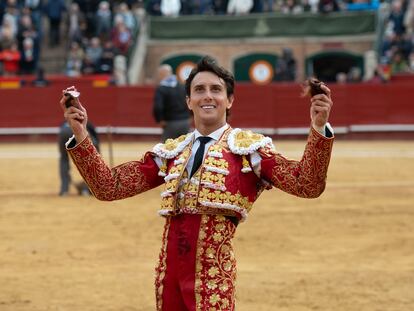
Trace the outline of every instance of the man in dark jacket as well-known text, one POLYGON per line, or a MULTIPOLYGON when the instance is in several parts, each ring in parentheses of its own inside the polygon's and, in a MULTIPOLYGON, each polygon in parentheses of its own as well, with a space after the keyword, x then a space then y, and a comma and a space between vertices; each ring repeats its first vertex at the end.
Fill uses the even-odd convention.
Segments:
POLYGON ((186 95, 184 86, 179 83, 176 76, 172 72, 171 66, 165 64, 160 66, 157 73, 159 83, 155 91, 153 112, 155 120, 163 129, 161 140, 164 141, 169 138, 176 138, 189 132, 190 126, 190 113, 187 107, 185 99, 186 95))
MULTIPOLYGON (((66 121, 61 124, 59 128, 58 140, 59 154, 60 154, 59 161, 59 165, 60 187, 59 196, 67 196, 69 193, 69 188, 72 183, 72 179, 70 173, 70 166, 69 157, 65 145, 68 140, 73 134, 69 125, 66 121)), ((92 140, 94 145, 99 152, 100 147, 100 143, 98 135, 94 126, 91 122, 88 122, 86 127, 92 140)), ((82 182, 74 183, 73 184, 76 188, 79 195, 90 195, 90 192, 86 183, 83 180, 82 182)))

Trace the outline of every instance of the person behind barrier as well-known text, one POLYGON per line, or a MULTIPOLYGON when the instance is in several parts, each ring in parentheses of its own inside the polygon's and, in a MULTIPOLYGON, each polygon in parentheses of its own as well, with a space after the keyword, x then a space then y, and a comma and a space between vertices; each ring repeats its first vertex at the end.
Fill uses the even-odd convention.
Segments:
MULTIPOLYGON (((58 145, 60 157, 59 158, 59 165, 60 187, 59 196, 67 196, 69 193, 71 183, 74 185, 79 195, 90 195, 90 192, 86 183, 84 182, 77 183, 73 183, 70 173, 70 166, 69 159, 65 144, 68 140, 73 134, 71 129, 67 121, 64 121, 59 128, 58 141, 58 145)), ((86 127, 93 144, 99 153, 100 147, 100 143, 98 135, 94 126, 91 122, 87 122, 86 127)))
POLYGON ((186 95, 184 86, 179 83, 176 76, 173 74, 171 66, 167 64, 163 64, 158 68, 157 75, 159 83, 155 91, 153 109, 153 115, 155 120, 161 126, 163 131, 161 139, 163 141, 169 138, 176 138, 189 132, 190 128, 190 113, 186 105, 186 95))

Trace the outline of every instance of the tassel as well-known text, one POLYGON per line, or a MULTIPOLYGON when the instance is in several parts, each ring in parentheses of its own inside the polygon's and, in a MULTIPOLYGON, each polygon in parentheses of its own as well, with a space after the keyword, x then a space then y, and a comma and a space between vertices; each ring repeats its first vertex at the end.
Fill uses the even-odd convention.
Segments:
POLYGON ((163 161, 158 173, 159 176, 164 177, 166 176, 167 166, 167 159, 163 159, 163 161))
POLYGON ((251 167, 250 166, 249 162, 244 154, 243 156, 242 154, 242 166, 243 166, 241 170, 243 173, 247 173, 252 171, 251 167))

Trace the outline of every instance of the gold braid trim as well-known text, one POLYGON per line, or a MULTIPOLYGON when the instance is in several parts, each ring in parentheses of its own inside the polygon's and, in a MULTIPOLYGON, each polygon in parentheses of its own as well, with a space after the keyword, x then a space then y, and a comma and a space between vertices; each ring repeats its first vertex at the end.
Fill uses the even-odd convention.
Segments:
POLYGON ((68 150, 71 157, 85 181, 88 185, 92 193, 100 200, 109 201, 127 198, 150 189, 157 185, 150 186, 148 183, 144 174, 141 170, 141 166, 146 158, 150 154, 146 154, 140 161, 131 161, 110 169, 97 151, 89 137, 73 148, 68 150))
POLYGON ((270 181, 276 187, 286 192, 300 197, 311 198, 315 198, 321 195, 325 188, 328 168, 331 156, 332 146, 334 138, 327 138, 312 128, 310 132, 305 150, 301 161, 290 160, 268 148, 263 148, 258 151, 264 159, 262 163, 262 176, 268 177, 269 172, 263 171, 271 169, 270 181), (265 161, 272 162, 270 166, 265 161))

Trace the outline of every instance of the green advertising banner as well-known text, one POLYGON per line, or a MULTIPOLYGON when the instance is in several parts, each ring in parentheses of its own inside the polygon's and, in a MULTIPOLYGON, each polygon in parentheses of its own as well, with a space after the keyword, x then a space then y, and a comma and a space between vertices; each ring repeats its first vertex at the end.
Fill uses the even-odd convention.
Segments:
POLYGON ((259 37, 292 37, 315 36, 328 36, 370 34, 375 33, 377 13, 369 10, 364 12, 341 12, 326 14, 320 14, 306 13, 295 15, 288 15, 279 13, 257 14, 253 14, 242 16, 180 16, 179 18, 159 17, 150 17, 150 35, 151 39, 209 39, 259 37))

